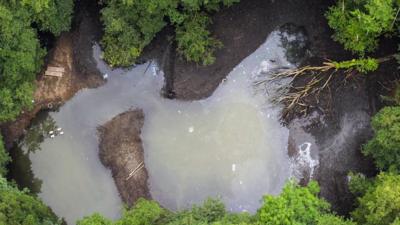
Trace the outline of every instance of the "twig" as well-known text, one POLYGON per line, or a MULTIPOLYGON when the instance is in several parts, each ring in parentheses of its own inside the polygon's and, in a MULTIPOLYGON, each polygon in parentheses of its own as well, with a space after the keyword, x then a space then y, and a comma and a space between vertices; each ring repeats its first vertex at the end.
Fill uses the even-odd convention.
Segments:
POLYGON ((391 28, 392 30, 396 21, 400 11, 400 7, 399 7, 396 13, 394 20, 393 19, 391 26, 391 28))
POLYGON ((129 175, 126 179, 127 180, 128 180, 134 175, 141 169, 144 167, 144 163, 142 160, 142 162, 138 164, 138 165, 129 175))

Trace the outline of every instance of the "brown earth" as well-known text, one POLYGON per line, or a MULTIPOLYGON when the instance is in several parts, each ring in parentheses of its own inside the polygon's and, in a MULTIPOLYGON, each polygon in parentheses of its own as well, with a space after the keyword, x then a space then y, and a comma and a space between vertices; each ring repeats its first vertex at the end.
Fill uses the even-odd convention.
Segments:
POLYGON ((24 134, 24 130, 28 127, 32 119, 42 110, 54 109, 74 96, 76 92, 84 88, 95 88, 105 83, 97 69, 92 54, 92 43, 98 34, 98 29, 97 20, 93 19, 88 14, 79 15, 79 21, 75 26, 72 32, 62 33, 53 47, 49 52, 46 61, 46 65, 51 66, 65 67, 65 72, 62 78, 46 76, 44 76, 45 67, 36 79, 36 90, 34 94, 34 105, 32 110, 25 111, 14 121, 1 124, 1 132, 4 136, 6 146, 10 147, 20 136, 24 134))
POLYGON ((102 164, 110 169, 118 190, 122 199, 126 204, 131 205, 135 203, 140 198, 151 199, 147 183, 148 175, 145 167, 138 169, 143 162, 144 166, 144 156, 142 142, 140 137, 141 131, 144 121, 144 113, 140 110, 131 110, 118 115, 102 126, 98 128, 100 141, 99 144, 99 154, 102 164), (137 172, 132 173, 136 168, 137 172))

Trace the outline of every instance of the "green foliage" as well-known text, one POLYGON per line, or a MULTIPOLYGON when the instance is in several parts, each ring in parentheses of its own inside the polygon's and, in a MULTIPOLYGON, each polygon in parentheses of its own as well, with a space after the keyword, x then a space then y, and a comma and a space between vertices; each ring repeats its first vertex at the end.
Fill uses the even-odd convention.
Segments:
POLYGON ((6 166, 7 164, 10 160, 10 158, 8 154, 5 149, 1 135, 0 136, 0 177, 3 176, 5 176, 7 171, 6 166))
POLYGON ((42 63, 42 59, 44 52, 40 47, 39 42, 36 36, 36 32, 30 27, 29 18, 29 14, 23 9, 12 11, 0 4, 0 92, 0 121, 12 119, 16 117, 21 112, 23 108, 31 105, 32 97, 34 88, 33 83, 35 76, 39 69, 42 63))
POLYGON ((222 43, 214 38, 210 37, 210 32, 206 29, 210 21, 209 17, 204 14, 194 14, 188 18, 187 22, 184 22, 183 25, 177 27, 176 32, 176 40, 178 44, 178 51, 189 61, 201 62, 204 65, 208 65, 213 64, 215 60, 214 53, 215 49, 222 47, 222 43))
MULTIPOLYGON (((212 199, 208 199, 202 204, 204 205, 198 206, 194 205, 191 210, 184 210, 175 214, 171 214, 164 219, 166 224, 170 225, 191 224, 211 224, 218 221, 222 222, 221 220, 227 215, 224 204, 218 200, 212 199)), ((225 218, 224 222, 231 221, 235 220, 232 216, 231 218, 225 218)), ((235 218, 240 219, 241 218, 235 218)))
POLYGON ((369 225, 383 225, 394 224, 399 223, 400 209, 400 175, 397 175, 389 173, 382 173, 376 177, 374 187, 369 188, 365 195, 359 198, 358 199, 358 206, 352 214, 353 218, 358 224, 369 225))
POLYGON ((310 225, 317 224, 318 218, 328 212, 329 204, 325 201, 319 198, 318 199, 319 188, 318 184, 312 180, 307 187, 300 187, 293 182, 288 182, 279 196, 265 196, 263 205, 258 212, 260 223, 267 225, 290 225, 294 224, 299 225, 310 225))
POLYGON ((34 82, 37 73, 42 66, 45 50, 41 48, 37 35, 37 31, 30 26, 35 23, 40 29, 49 31, 57 35, 62 31, 69 29, 73 4, 73 0, 42 0, 38 1, 22 0, 20 1, 0 1, 0 102, 0 121, 12 120, 21 113, 24 108, 28 109, 31 107, 34 90, 34 82))
POLYGON ((362 174, 356 173, 352 173, 352 171, 349 175, 350 179, 349 186, 350 191, 356 196, 363 196, 374 184, 372 179, 367 178, 362 174))
POLYGON ((392 105, 400 105, 400 83, 397 81, 395 81, 395 87, 393 91, 394 91, 394 93, 388 96, 381 96, 382 100, 392 105))
POLYGON ((33 21, 39 26, 40 30, 48 31, 58 36, 62 31, 66 31, 70 29, 70 27, 74 5, 72 0, 42 0, 38 1, 26 0, 21 0, 22 5, 28 9, 32 15, 33 21))
POLYGON ((112 221, 103 217, 103 216, 97 213, 94 214, 90 216, 86 217, 85 217, 81 220, 77 222, 77 225, 112 225, 112 221))
POLYGON ((148 225, 155 224, 156 221, 161 218, 165 212, 158 204, 157 202, 153 201, 148 201, 143 199, 139 199, 135 206, 130 210, 126 210, 123 215, 123 216, 120 220, 115 223, 115 225, 148 225))
POLYGON ((395 221, 389 225, 400 225, 400 216, 398 217, 397 217, 395 221))
POLYGON ((10 186, 4 178, 0 177, 0 224, 13 225, 57 225, 61 224, 60 222, 54 215, 47 206, 46 206, 40 201, 37 198, 30 195, 25 191, 21 191, 14 187, 10 186))
POLYGON ((335 66, 336 69, 343 69, 347 70, 350 69, 354 69, 362 73, 366 73, 374 71, 377 69, 378 69, 379 63, 376 59, 372 58, 362 58, 360 59, 354 59, 346 61, 337 62, 333 62, 335 66))
POLYGON ((374 137, 363 147, 362 152, 366 155, 373 157, 378 168, 384 170, 393 170, 400 171, 400 106, 394 106, 392 107, 385 107, 373 117, 372 122, 372 127, 375 133, 374 137))
POLYGON ((104 48, 104 58, 113 66, 128 66, 134 63, 135 59, 140 55, 143 49, 166 24, 163 20, 167 12, 167 8, 177 6, 173 2, 153 0, 152 1, 144 0, 131 1, 127 3, 117 0, 109 0, 107 6, 102 11, 102 20, 105 26, 105 33, 101 42, 104 48))
POLYGON ((396 11, 395 6, 395 0, 359 0, 355 1, 343 0, 339 0, 336 6, 331 7, 326 14, 329 26, 335 30, 333 37, 335 40, 344 45, 344 48, 362 56, 367 52, 374 51, 378 44, 378 37, 385 33, 392 31, 392 24, 395 18, 396 11))
POLYGON ((265 196, 263 204, 256 215, 251 215, 248 213, 233 213, 227 212, 223 204, 219 200, 209 199, 199 206, 194 206, 189 210, 174 212, 162 209, 156 202, 141 199, 137 203, 135 207, 125 212, 121 219, 113 223, 98 214, 85 218, 77 223, 80 225, 182 225, 269 225, 267 224, 276 225, 284 224, 297 225, 356 225, 353 222, 329 213, 329 204, 324 200, 318 198, 319 188, 318 184, 313 181, 306 187, 301 187, 292 181, 287 183, 280 195, 276 196, 265 196))
POLYGON ((327 214, 322 216, 317 219, 317 225, 356 225, 356 223, 350 220, 346 220, 341 217, 336 216, 331 214, 327 214))
POLYGON ((105 33, 102 39, 101 43, 104 49, 104 59, 112 66, 127 66, 132 65, 142 52, 144 47, 148 45, 158 32, 168 24, 175 26, 176 32, 176 38, 179 52, 188 60, 207 65, 214 61, 213 53, 216 48, 221 46, 221 43, 210 37, 210 32, 206 29, 211 21, 205 13, 218 10, 221 5, 228 6, 239 0, 109 0, 105 1, 107 5, 102 11, 102 20, 105 27, 105 33))
POLYGON ((225 216, 226 212, 224 204, 218 200, 212 199, 207 199, 203 204, 202 206, 194 206, 192 209, 193 217, 198 220, 201 220, 205 222, 213 222, 221 219, 221 218, 225 216))

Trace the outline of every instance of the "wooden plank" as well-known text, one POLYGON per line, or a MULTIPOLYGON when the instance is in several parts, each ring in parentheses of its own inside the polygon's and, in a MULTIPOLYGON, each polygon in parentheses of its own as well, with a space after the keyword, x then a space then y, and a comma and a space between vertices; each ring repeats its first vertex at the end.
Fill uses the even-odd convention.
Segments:
POLYGON ((65 72, 65 69, 62 67, 56 67, 48 66, 47 71, 56 72, 65 72))
POLYGON ((63 74, 61 72, 47 71, 45 73, 46 76, 49 76, 62 77, 63 74))

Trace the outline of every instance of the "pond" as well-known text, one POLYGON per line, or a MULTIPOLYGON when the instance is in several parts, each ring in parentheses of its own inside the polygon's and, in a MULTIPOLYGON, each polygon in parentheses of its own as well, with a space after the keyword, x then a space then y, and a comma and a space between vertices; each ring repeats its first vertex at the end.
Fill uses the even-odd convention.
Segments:
POLYGON ((98 44, 93 47, 94 56, 101 72, 108 75, 108 82, 99 88, 82 90, 56 111, 44 114, 34 122, 13 153, 14 163, 11 171, 20 185, 31 188, 59 217, 64 217, 69 224, 74 224, 76 220, 92 213, 97 212, 114 219, 119 217, 123 206, 109 170, 103 167, 98 156, 98 144, 97 127, 105 123, 120 113, 135 108, 143 109, 145 116, 142 138, 145 155, 145 164, 149 174, 149 186, 152 197, 163 206, 173 210, 187 207, 194 203, 201 203, 206 197, 216 197, 221 199, 229 210, 254 212, 260 205, 260 200, 264 194, 278 194, 285 182, 294 172, 287 152, 288 138, 288 130, 279 123, 279 115, 282 106, 274 104, 272 98, 280 86, 287 81, 271 82, 264 86, 255 86, 255 82, 261 79, 267 79, 274 70, 293 67, 293 50, 287 47, 289 43, 304 39, 301 34, 293 34, 281 29, 271 33, 264 44, 239 64, 232 71, 209 98, 202 100, 189 102, 166 99, 162 97, 160 93, 164 83, 163 73, 154 61, 127 69, 110 69, 100 58, 101 52, 98 44))

